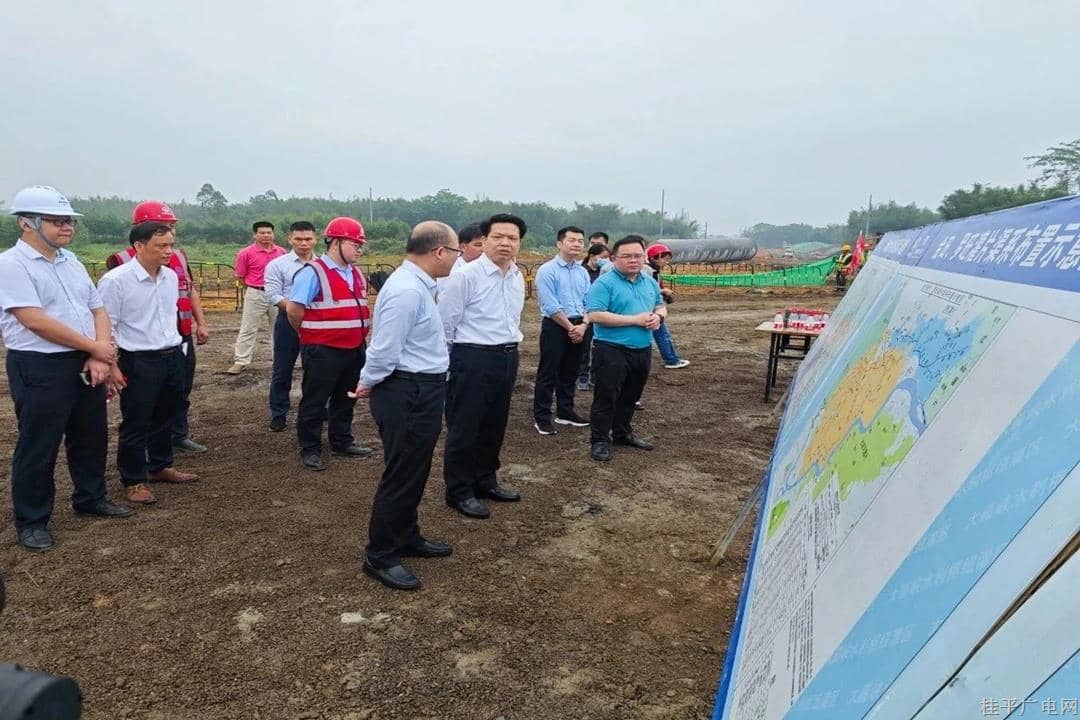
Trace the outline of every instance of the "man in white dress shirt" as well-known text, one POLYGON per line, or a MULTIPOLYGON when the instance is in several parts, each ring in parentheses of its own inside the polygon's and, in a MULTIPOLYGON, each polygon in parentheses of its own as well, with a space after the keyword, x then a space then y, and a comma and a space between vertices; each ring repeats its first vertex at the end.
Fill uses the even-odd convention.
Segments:
POLYGON ((295 364, 300 352, 299 336, 289 323, 286 311, 289 297, 296 273, 315 257, 314 248, 317 240, 314 225, 306 221, 293 222, 289 229, 288 241, 292 249, 289 253, 273 260, 267 266, 265 272, 265 291, 268 302, 279 309, 273 330, 273 365, 269 394, 270 423, 268 428, 274 432, 284 431, 286 425, 286 417, 290 407, 289 395, 291 391, 295 364))
POLYGON ((171 426, 183 394, 185 366, 181 338, 176 325, 176 304, 178 296, 178 276, 168 265, 176 239, 170 224, 151 222, 133 226, 128 237, 136 252, 134 260, 110 271, 99 280, 99 292, 113 327, 119 350, 118 366, 128 384, 120 398, 122 418, 119 430, 117 464, 130 503, 153 504, 156 499, 146 482, 188 483, 198 479, 196 475, 174 469, 171 426))
POLYGON ((10 206, 21 235, 15 246, 0 253, 0 328, 7 351, 6 364, 9 391, 14 404, 18 434, 11 460, 10 486, 15 528, 19 543, 28 550, 44 551, 55 545, 48 526, 55 499, 54 471, 61 439, 65 442, 67 462, 73 486, 72 503, 76 513, 108 517, 130 517, 132 510, 107 501, 105 475, 107 447, 106 394, 112 383, 115 354, 108 315, 84 265, 66 247, 73 241, 78 216, 66 198, 52 187, 34 186, 19 191, 10 206))
POLYGON ((482 499, 506 502, 520 501, 520 493, 500 487, 497 482, 497 473, 519 361, 518 345, 522 338, 520 324, 525 292, 523 277, 514 261, 521 245, 523 221, 512 215, 498 214, 483 223, 484 247, 480 258, 450 275, 439 298, 439 308, 450 353, 449 378, 446 405, 447 436, 444 463, 447 505, 465 516, 478 519, 488 518, 490 511, 482 499))

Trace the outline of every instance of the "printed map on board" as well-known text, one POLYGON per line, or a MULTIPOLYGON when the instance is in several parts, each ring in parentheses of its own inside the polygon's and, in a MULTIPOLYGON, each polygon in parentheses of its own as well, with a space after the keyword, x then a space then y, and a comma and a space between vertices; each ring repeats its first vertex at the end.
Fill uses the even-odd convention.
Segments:
POLYGON ((817 362, 813 369, 831 368, 824 377, 806 377, 798 384, 814 396, 797 404, 804 411, 786 421, 778 447, 788 449, 774 464, 773 480, 767 505, 766 552, 796 508, 826 500, 838 522, 825 530, 830 536, 817 552, 819 567, 862 513, 880 487, 906 455, 1012 315, 1014 307, 928 283, 903 283, 893 276, 844 344, 825 349, 840 357, 840 361, 817 362))

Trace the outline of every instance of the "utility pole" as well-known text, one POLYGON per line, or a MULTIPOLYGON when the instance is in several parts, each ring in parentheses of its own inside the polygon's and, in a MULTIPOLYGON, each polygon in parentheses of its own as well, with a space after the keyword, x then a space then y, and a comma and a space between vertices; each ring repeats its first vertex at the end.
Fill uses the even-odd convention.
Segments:
POLYGON ((864 237, 869 236, 869 229, 870 217, 872 209, 872 192, 869 197, 865 224, 864 237))
POLYGON ((373 224, 373 192, 372 187, 369 186, 369 224, 373 224))
POLYGON ((662 188, 661 200, 660 213, 660 220, 658 240, 663 238, 664 225, 665 201, 665 189, 662 188))
POLYGON ((703 239, 708 239, 708 224, 707 220, 704 224, 704 232, 703 239))

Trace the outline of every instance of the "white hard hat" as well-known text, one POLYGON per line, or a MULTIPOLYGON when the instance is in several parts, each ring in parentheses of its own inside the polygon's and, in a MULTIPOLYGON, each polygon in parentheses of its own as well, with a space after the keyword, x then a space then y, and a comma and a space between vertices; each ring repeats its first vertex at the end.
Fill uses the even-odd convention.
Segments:
POLYGON ((18 191, 9 209, 9 215, 27 214, 61 216, 81 216, 81 214, 74 211, 68 199, 53 187, 47 186, 31 186, 18 191))

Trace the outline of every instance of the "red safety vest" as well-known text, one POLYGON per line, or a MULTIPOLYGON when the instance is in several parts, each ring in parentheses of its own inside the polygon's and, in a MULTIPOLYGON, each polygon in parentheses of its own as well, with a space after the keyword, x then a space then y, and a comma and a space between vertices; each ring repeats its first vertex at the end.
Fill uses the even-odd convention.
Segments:
POLYGON ((366 281, 358 269, 353 267, 353 285, 351 289, 339 272, 325 263, 321 257, 306 264, 314 269, 320 287, 313 300, 305 309, 298 336, 302 345, 322 345, 344 349, 355 349, 364 343, 370 328, 370 312, 367 301, 366 281))
MULTIPOLYGON (((184 337, 192 335, 193 309, 190 291, 191 287, 191 280, 187 268, 187 258, 181 250, 175 248, 170 259, 169 266, 178 276, 177 331, 184 337)), ((131 261, 135 256, 136 252, 133 246, 126 250, 116 253, 113 257, 119 265, 131 261)))

